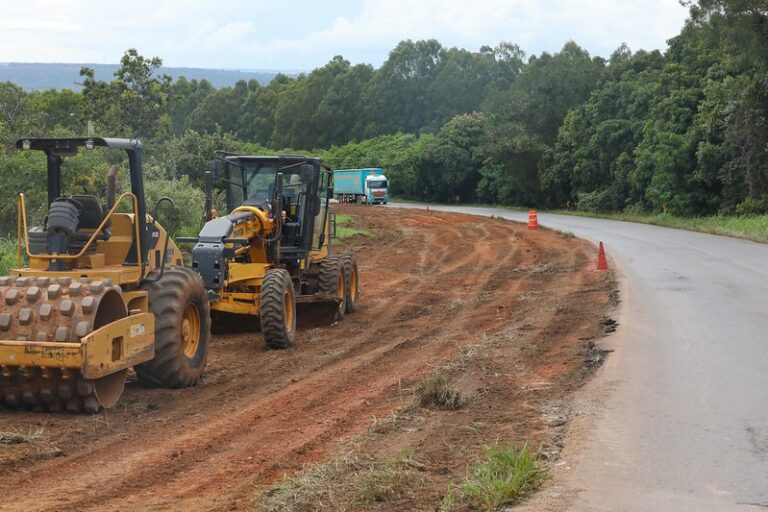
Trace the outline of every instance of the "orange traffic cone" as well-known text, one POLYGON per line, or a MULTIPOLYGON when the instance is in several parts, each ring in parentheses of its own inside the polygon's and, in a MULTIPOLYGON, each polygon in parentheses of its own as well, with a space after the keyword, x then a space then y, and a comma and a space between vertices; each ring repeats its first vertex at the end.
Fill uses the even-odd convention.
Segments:
POLYGON ((597 266, 596 271, 608 271, 608 268, 606 256, 603 242, 601 240, 599 243, 597 266))
POLYGON ((528 229, 531 230, 536 230, 538 225, 537 222, 537 212, 535 209, 531 209, 528 213, 528 229))

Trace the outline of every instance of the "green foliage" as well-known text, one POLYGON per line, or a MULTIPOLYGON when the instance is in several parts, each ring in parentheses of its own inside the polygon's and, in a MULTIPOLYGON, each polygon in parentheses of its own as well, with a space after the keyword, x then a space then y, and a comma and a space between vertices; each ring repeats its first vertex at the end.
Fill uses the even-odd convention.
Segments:
POLYGON ((485 202, 536 206, 546 198, 549 204, 562 198, 567 192, 556 189, 554 198, 542 195, 542 185, 552 188, 555 178, 547 171, 551 163, 550 152, 560 127, 569 111, 587 99, 604 72, 604 61, 599 58, 591 58, 587 52, 571 41, 566 44, 560 52, 553 55, 545 53, 538 57, 532 57, 509 89, 493 91, 484 102, 484 109, 491 113, 481 152, 488 163, 479 192, 485 202))
POLYGON ((150 179, 155 178, 177 179, 184 176, 189 178, 190 184, 194 187, 202 189, 204 184, 204 176, 215 150, 261 154, 269 152, 265 148, 233 139, 230 134, 219 132, 201 134, 189 129, 181 136, 174 136, 161 143, 147 145, 147 173, 150 179))
POLYGON ((3 237, 0 240, 0 276, 8 275, 13 268, 17 267, 18 258, 17 243, 15 239, 3 237))
POLYGON ((505 505, 513 504, 523 497, 535 490, 548 478, 546 468, 541 465, 538 452, 532 452, 527 444, 518 450, 514 445, 502 449, 493 447, 486 448, 485 457, 477 462, 466 480, 461 484, 460 488, 465 498, 476 503, 485 511, 494 511, 505 505))
POLYGON ((761 201, 768 191, 768 19, 764 2, 744 0, 703 0, 690 3, 691 16, 680 35, 672 39, 667 54, 639 52, 633 54, 623 46, 611 58, 606 77, 587 102, 571 111, 559 131, 552 165, 545 171, 544 186, 556 205, 563 206, 578 197, 579 206, 609 211, 638 207, 644 210, 684 215, 736 212, 762 212, 761 201))
MULTIPOLYGON (((187 176, 182 176, 177 179, 157 179, 147 182, 145 186, 146 201, 149 211, 153 212, 158 200, 163 197, 170 197, 175 204, 173 223, 171 228, 173 236, 182 235, 197 235, 202 227, 202 221, 205 197, 201 189, 192 187, 187 176)), ((167 229, 167 205, 161 205, 158 215, 160 221, 167 229)))
POLYGON ((336 214, 336 229, 334 239, 341 240, 352 236, 359 235, 367 237, 372 235, 371 231, 367 229, 355 226, 355 221, 353 217, 349 215, 336 214))
POLYGON ((46 197, 45 184, 45 162, 44 155, 40 154, 37 155, 30 153, 16 153, 0 158, 0 173, 3 185, 0 190, 0 234, 17 234, 17 224, 18 192, 25 192, 30 224, 35 220, 40 221, 41 217, 37 212, 38 208, 42 207, 46 197))
MULTIPOLYGON (((763 0, 689 0, 690 18, 665 52, 632 51, 623 44, 605 62, 569 40, 558 53, 526 57, 518 46, 508 42, 475 51, 443 47, 437 40, 401 41, 378 69, 334 56, 327 64, 295 78, 279 75, 265 87, 252 80, 216 90, 209 82, 157 76, 160 58, 145 58, 132 49, 126 52, 112 82, 96 81, 92 70, 83 68, 83 92, 61 91, 27 92, 10 83, 0 83, 0 170, 6 172, 0 196, 0 232, 13 231, 14 194, 29 187, 31 199, 39 199, 44 181, 27 158, 14 152, 15 139, 28 136, 83 136, 90 120, 100 135, 142 138, 146 148, 147 181, 188 179, 189 187, 202 188, 203 174, 215 149, 256 154, 296 152, 321 155, 333 168, 382 167, 390 180, 390 193, 404 199, 565 208, 604 212, 636 211, 687 216, 722 214, 760 214, 768 210, 768 13, 763 0)), ((80 192, 103 191, 103 175, 110 160, 78 156, 70 183, 80 192)))
POLYGON ((121 65, 115 73, 115 79, 109 83, 96 80, 94 70, 86 67, 82 68, 80 74, 84 77, 82 93, 88 106, 87 111, 90 118, 99 121, 98 127, 113 136, 119 135, 134 138, 142 138, 146 139, 167 134, 171 128, 170 118, 167 113, 168 96, 171 89, 171 78, 167 74, 160 77, 154 75, 163 62, 159 57, 147 59, 137 53, 136 49, 128 49, 121 59, 121 65))

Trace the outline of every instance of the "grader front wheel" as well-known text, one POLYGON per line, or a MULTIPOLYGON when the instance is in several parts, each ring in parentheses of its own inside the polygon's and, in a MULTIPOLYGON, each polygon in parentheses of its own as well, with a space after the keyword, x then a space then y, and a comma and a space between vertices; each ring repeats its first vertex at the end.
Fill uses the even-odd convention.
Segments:
POLYGON ((284 349, 292 345, 295 339, 296 325, 296 316, 295 293, 290 275, 285 269, 270 269, 266 273, 262 283, 260 295, 260 320, 262 333, 267 347, 273 349, 284 349))

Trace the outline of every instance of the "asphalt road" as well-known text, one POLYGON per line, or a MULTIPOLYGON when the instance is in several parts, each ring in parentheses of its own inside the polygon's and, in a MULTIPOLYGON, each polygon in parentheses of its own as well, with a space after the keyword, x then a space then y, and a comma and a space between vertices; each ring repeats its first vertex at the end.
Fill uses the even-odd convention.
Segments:
MULTIPOLYGON (((595 242, 602 241, 621 275, 622 301, 617 335, 608 339, 615 349, 595 380, 604 392, 598 412, 575 452, 565 484, 573 494, 566 507, 571 510, 653 511, 744 511, 768 509, 768 245, 730 238, 625 222, 539 213, 539 225, 566 231, 595 242)), ((440 210, 499 216, 527 222, 527 213, 476 207, 432 207, 440 210)))

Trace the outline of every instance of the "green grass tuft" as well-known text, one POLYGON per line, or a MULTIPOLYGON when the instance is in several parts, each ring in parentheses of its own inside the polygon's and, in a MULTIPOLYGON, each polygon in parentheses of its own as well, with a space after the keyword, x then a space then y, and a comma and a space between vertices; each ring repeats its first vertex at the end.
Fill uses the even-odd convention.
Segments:
POLYGON ((345 214, 336 214, 336 217, 335 215, 337 225, 348 225, 353 223, 353 219, 351 215, 345 214))
POLYGON ((354 226, 354 219, 351 215, 341 214, 336 214, 336 234, 335 239, 339 240, 357 235, 368 237, 372 236, 372 232, 366 229, 357 227, 354 226))
POLYGON ((490 511, 496 510, 501 506, 515 503, 538 488, 548 477, 546 468, 539 461, 541 452, 532 452, 527 444, 518 450, 514 445, 503 449, 492 447, 486 449, 485 457, 476 463, 468 477, 459 487, 464 497, 478 504, 483 510, 490 511))

